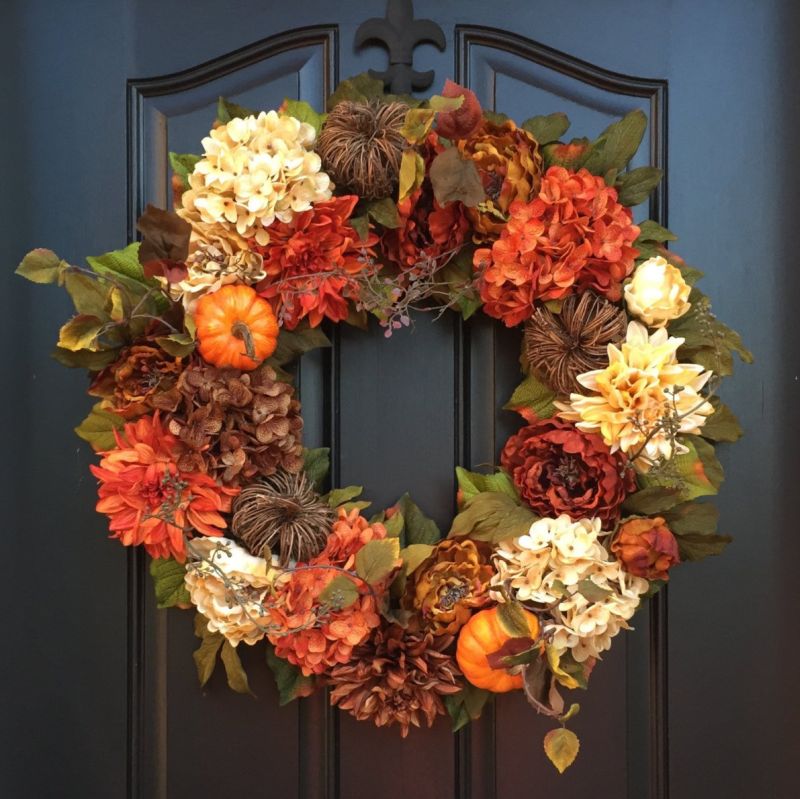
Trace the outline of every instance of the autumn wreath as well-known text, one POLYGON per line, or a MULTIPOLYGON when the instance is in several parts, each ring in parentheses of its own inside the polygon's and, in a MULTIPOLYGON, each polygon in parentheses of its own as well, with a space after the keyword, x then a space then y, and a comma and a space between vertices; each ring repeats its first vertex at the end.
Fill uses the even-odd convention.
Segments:
POLYGON ((717 511, 699 498, 715 494, 723 478, 714 444, 739 438, 739 423, 716 395, 722 377, 732 374, 732 353, 751 361, 737 334, 718 321, 695 283, 701 275, 664 246, 676 236, 652 220, 637 224, 630 209, 646 200, 662 176, 656 168, 626 169, 645 132, 646 117, 635 110, 594 139, 561 140, 570 124, 564 114, 532 117, 521 124, 481 108, 473 92, 450 82, 430 100, 385 95, 381 82, 362 76, 342 82, 322 115, 303 102, 288 100, 278 109, 258 114, 223 100, 201 155, 171 154, 175 211, 147 207, 137 224, 143 240, 73 267, 42 248, 26 255, 17 272, 35 283, 59 283, 70 293, 77 314, 61 328, 55 359, 90 371, 89 393, 98 401, 76 432, 97 450, 98 512, 107 516, 112 539, 147 550, 159 607, 196 608, 197 671, 205 684, 220 652, 232 688, 249 690, 236 647, 263 645, 284 702, 326 686, 332 703, 358 719, 408 730, 449 712, 456 730, 478 716, 490 693, 521 689, 535 708, 560 723, 545 737, 545 751, 561 772, 575 759, 579 741, 565 725, 579 705, 567 707, 558 689, 586 688, 592 669, 646 599, 659 590, 677 564, 720 552, 729 539, 715 532, 717 511), (521 333, 523 379, 506 406, 524 420, 499 453, 499 467, 487 474, 458 469, 458 511, 446 535, 407 497, 369 517, 359 487, 327 487, 328 450, 304 449, 299 401, 292 383, 292 363, 306 351, 328 345, 321 322, 362 326, 374 316, 387 334, 412 323, 412 313, 449 309, 468 318, 479 310, 521 333))

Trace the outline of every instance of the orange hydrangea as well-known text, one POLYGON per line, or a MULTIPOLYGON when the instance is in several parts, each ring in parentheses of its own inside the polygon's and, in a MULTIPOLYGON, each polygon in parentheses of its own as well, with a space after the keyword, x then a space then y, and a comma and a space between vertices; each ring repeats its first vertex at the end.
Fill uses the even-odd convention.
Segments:
POLYGON ((357 299, 359 291, 356 276, 369 267, 377 237, 371 232, 363 242, 348 221, 359 198, 353 194, 314 204, 312 209, 295 215, 289 224, 276 220, 269 228, 269 243, 263 247, 252 243, 253 249, 264 257, 263 266, 266 277, 255 286, 258 293, 272 302, 283 325, 289 329, 293 329, 306 317, 314 328, 325 318, 339 323, 348 317, 348 301, 357 299))
POLYGON ((103 458, 98 466, 90 466, 92 473, 100 482, 99 499, 96 510, 109 516, 111 537, 119 539, 124 546, 142 545, 153 558, 173 557, 182 563, 186 557, 184 536, 190 537, 195 533, 207 536, 220 536, 227 525, 222 513, 230 512, 232 499, 239 489, 218 485, 211 476, 202 473, 181 471, 177 465, 179 443, 178 438, 163 430, 157 413, 124 425, 123 433, 115 433, 117 448, 100 453, 103 458))
POLYGON ((365 586, 355 581, 361 595, 354 603, 339 610, 333 609, 320 614, 319 595, 344 570, 353 570, 356 553, 369 541, 386 538, 385 526, 378 523, 371 524, 355 509, 349 512, 340 508, 338 520, 334 524, 325 549, 316 557, 279 578, 275 585, 274 606, 269 609, 273 622, 283 633, 268 636, 278 655, 299 667, 306 676, 323 673, 335 665, 349 662, 354 648, 364 642, 380 622, 375 594, 365 586))
POLYGON ((510 208, 510 218, 500 237, 491 247, 475 250, 474 263, 485 312, 512 327, 530 318, 534 301, 555 299, 590 289, 614 301, 620 300, 623 281, 633 270, 638 251, 632 246, 640 231, 633 221, 631 211, 618 202, 617 191, 585 169, 573 172, 559 166, 552 166, 545 173, 538 196, 530 202, 513 202, 510 208))

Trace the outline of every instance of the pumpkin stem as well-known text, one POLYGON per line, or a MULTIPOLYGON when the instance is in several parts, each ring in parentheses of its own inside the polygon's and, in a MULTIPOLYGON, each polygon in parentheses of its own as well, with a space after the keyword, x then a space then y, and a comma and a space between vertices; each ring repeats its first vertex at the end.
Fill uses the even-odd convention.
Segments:
POLYGON ((255 362, 256 358, 255 347, 252 334, 247 324, 240 320, 232 324, 231 334, 244 342, 246 355, 255 362))

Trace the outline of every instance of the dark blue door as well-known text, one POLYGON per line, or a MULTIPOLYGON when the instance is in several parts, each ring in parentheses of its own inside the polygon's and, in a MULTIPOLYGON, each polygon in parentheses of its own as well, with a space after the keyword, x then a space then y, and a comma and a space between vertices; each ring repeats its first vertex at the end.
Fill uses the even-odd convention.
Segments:
MULTIPOLYGON (((406 798, 514 799, 539 795, 693 799, 712 796, 787 798, 795 795, 791 756, 800 745, 796 568, 799 552, 794 496, 798 467, 795 407, 799 371, 793 307, 799 299, 795 249, 799 61, 795 48, 800 12, 791 0, 552 2, 509 0, 417 3, 417 15, 435 19, 447 37, 445 52, 428 43, 415 50, 416 68, 435 70, 434 89, 450 76, 475 90, 483 104, 518 118, 566 110, 577 135, 595 135, 612 119, 633 108, 644 108, 651 124, 635 163, 668 167, 668 181, 649 211, 680 234, 679 251, 703 270, 718 313, 740 331, 757 356, 757 365, 731 382, 725 399, 738 413, 748 434, 727 466, 728 482, 720 496, 723 528, 737 539, 725 558, 684 568, 598 668, 575 725, 584 747, 576 765, 560 779, 540 752, 544 724, 519 697, 503 697, 470 729, 453 738, 446 720, 405 740, 329 710, 322 695, 278 709, 272 677, 254 652, 245 662, 257 700, 229 693, 220 673, 200 692, 190 654, 194 646, 190 615, 156 612, 141 562, 106 542, 87 468, 92 456, 69 432, 86 413, 82 376, 64 371, 45 356, 67 311, 64 298, 10 280, 11 268, 31 247, 47 245, 72 261, 119 246, 131 231, 131 216, 147 202, 167 203, 167 151, 191 152, 207 129, 219 94, 251 107, 274 107, 287 95, 320 105, 338 78, 386 64, 381 48, 353 49, 355 29, 367 17, 384 15, 383 0, 338 3, 304 0, 284 3, 156 0, 5 0, 2 32, 4 116, 2 249, 8 282, 1 295, 5 360, 5 628, 2 792, 4 796, 161 798, 255 796, 319 799, 406 798)), ((299 376, 309 446, 332 445, 336 483, 359 484, 382 507, 406 490, 444 525, 453 506, 453 467, 493 462, 514 421, 500 408, 516 382, 518 340, 484 318, 466 323, 447 315, 384 339, 378 330, 337 332, 332 354, 305 358, 299 376)))

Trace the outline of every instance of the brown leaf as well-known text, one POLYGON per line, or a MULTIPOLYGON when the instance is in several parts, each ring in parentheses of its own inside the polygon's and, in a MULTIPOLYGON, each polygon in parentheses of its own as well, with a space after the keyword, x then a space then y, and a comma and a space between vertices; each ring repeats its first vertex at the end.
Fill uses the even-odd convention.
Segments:
POLYGON ((152 261, 164 261, 181 262, 185 260, 188 254, 191 226, 173 212, 160 209, 148 203, 143 214, 137 222, 137 229, 141 232, 143 237, 139 252, 139 260, 144 265, 152 261))
POLYGON ((534 646, 534 639, 527 637, 517 637, 509 639, 497 650, 488 654, 487 659, 490 668, 497 670, 504 670, 516 665, 529 663, 536 655, 538 648, 534 646))
POLYGON ((554 717, 562 716, 564 709, 564 701, 560 694, 553 674, 549 668, 546 658, 540 657, 523 667, 523 687, 528 702, 535 708, 538 713, 554 717))
POLYGON ((442 206, 450 202, 459 201, 470 208, 479 204, 485 197, 485 192, 473 160, 463 158, 456 147, 450 147, 436 156, 429 169, 429 175, 436 200, 442 206))

